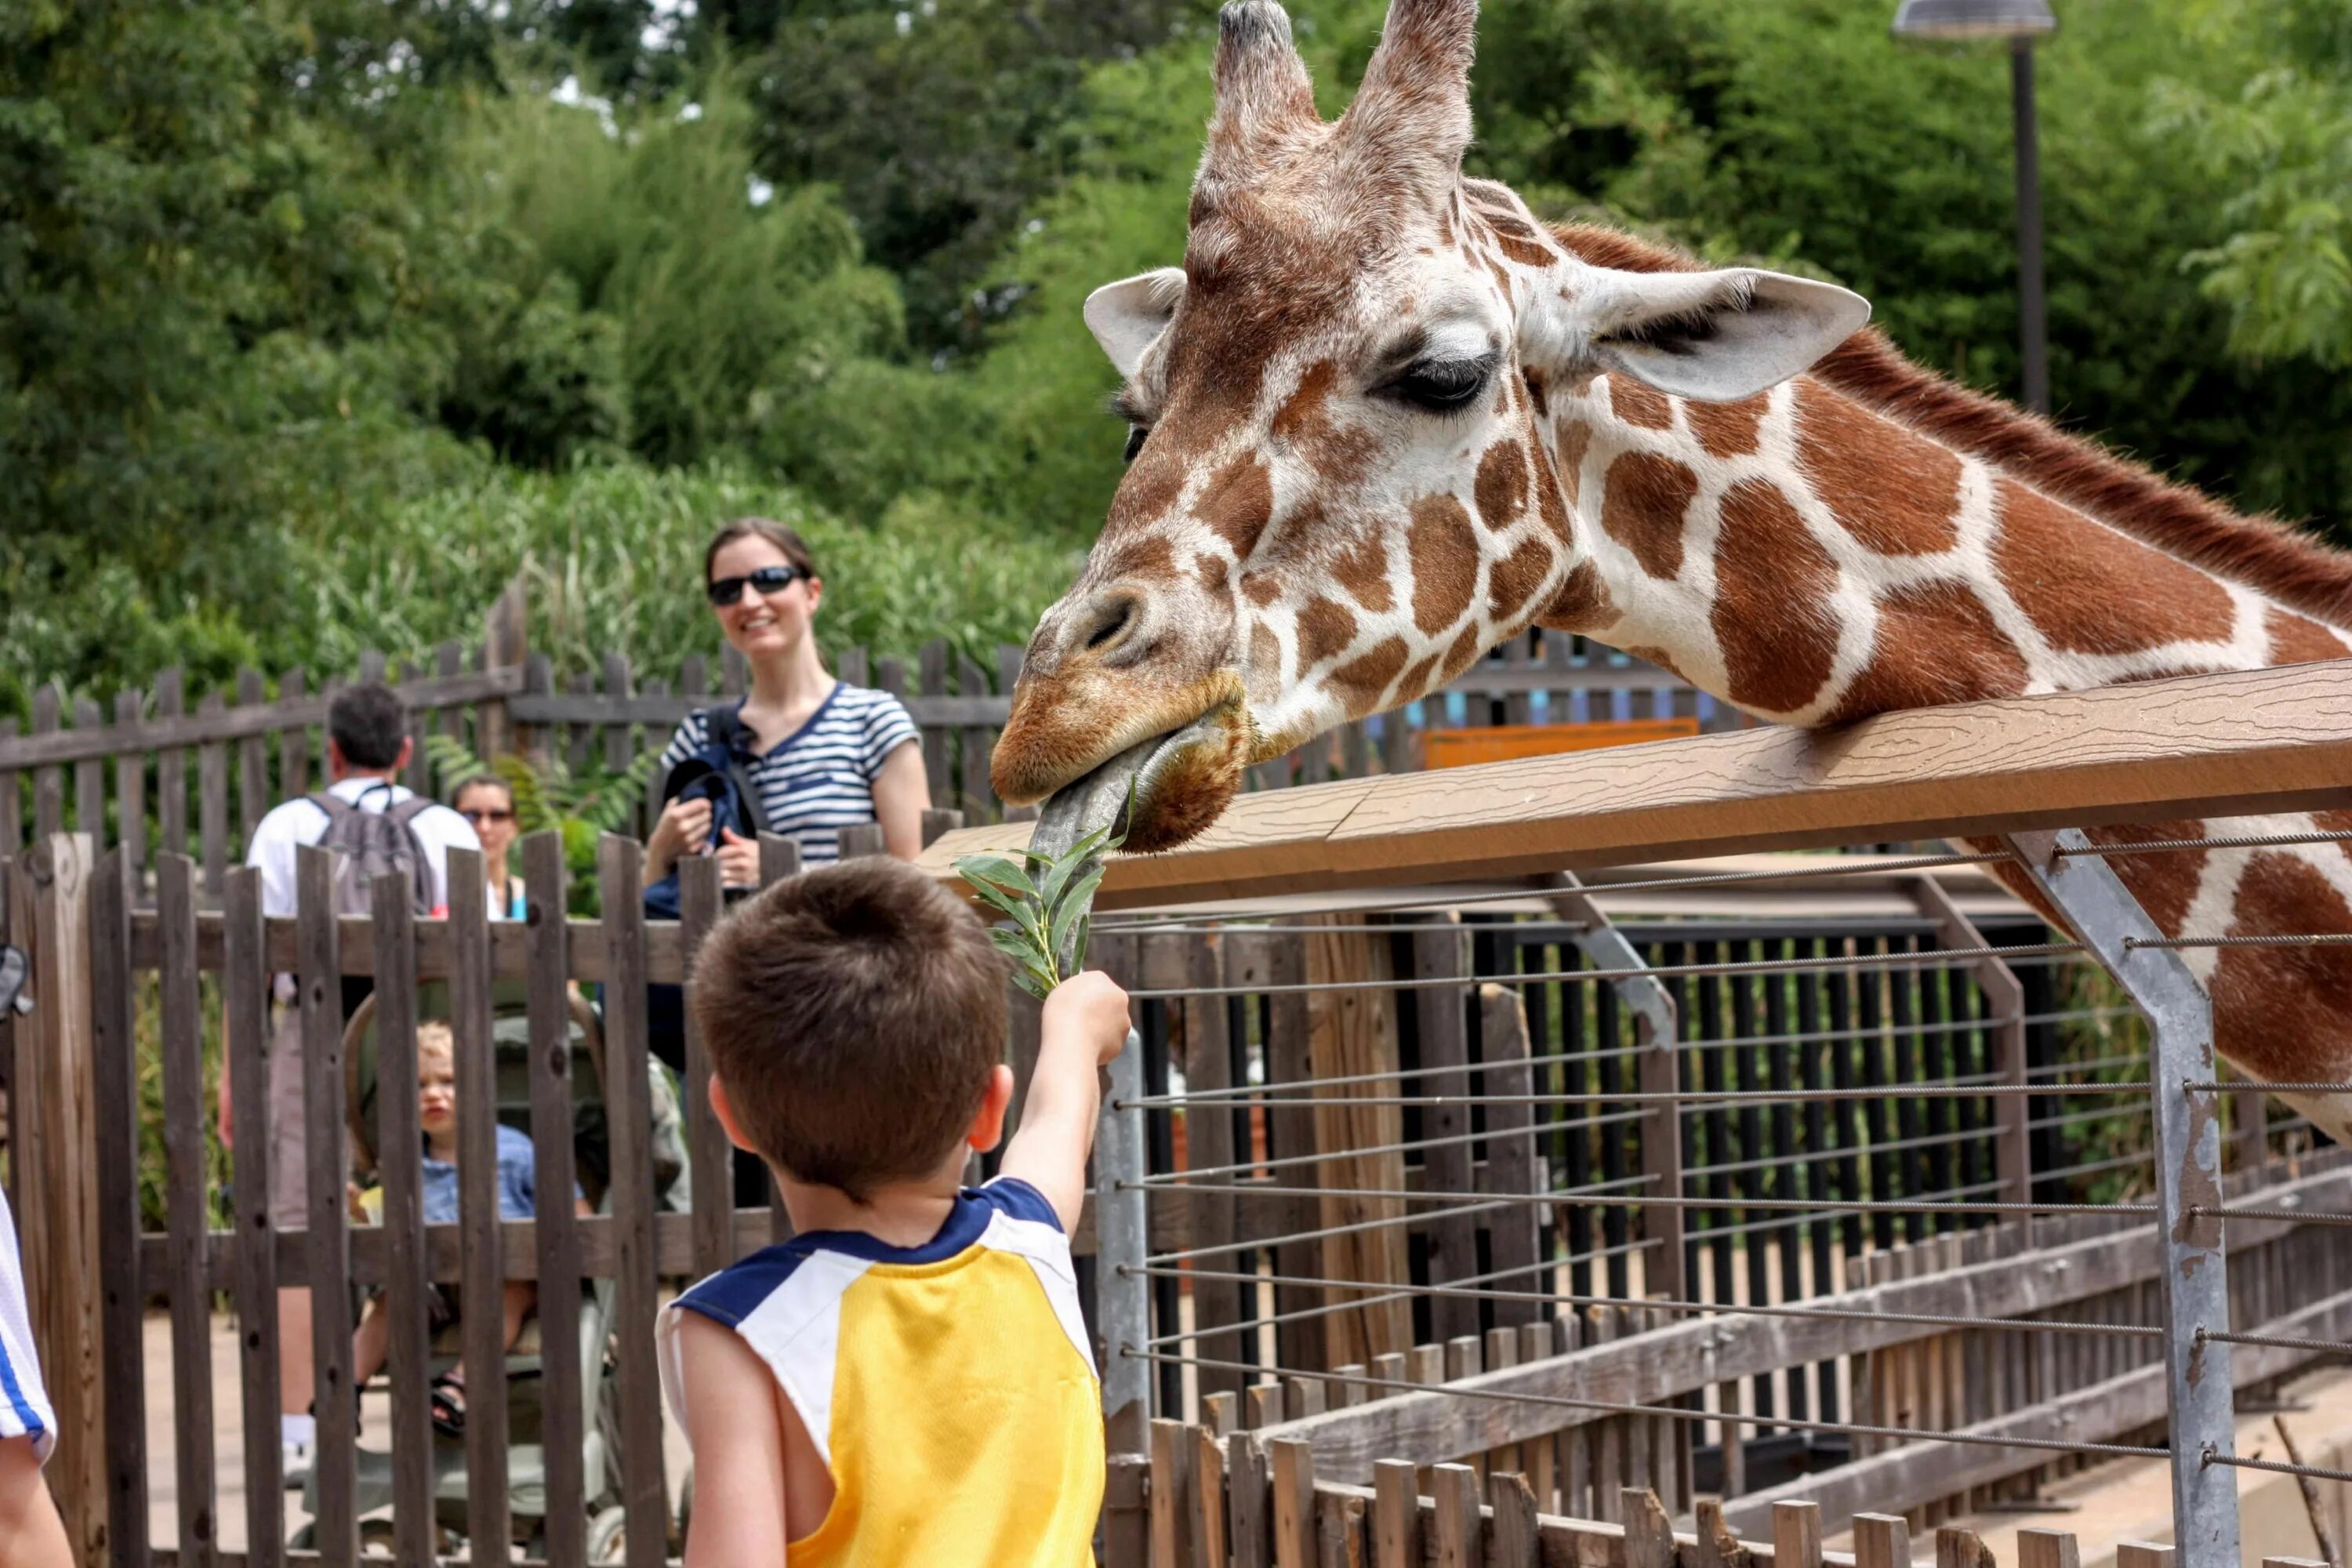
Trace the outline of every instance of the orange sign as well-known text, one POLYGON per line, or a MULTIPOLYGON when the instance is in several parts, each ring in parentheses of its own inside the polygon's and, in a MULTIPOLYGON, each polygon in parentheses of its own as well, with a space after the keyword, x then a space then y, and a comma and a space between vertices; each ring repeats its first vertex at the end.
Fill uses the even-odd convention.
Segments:
POLYGON ((1427 730, 1422 735, 1425 768, 1439 769, 1699 735, 1701 727, 1695 717, 1670 717, 1621 721, 1427 730))

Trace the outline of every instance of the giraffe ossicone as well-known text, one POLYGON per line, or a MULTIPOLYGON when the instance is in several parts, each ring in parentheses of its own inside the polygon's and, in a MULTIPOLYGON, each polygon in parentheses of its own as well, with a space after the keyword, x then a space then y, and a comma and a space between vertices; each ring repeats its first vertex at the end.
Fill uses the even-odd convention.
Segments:
MULTIPOLYGON (((1767 719, 1814 726, 1907 707, 2343 656, 2352 647, 2352 560, 2218 504, 1911 364, 1866 325, 1868 305, 1833 284, 1747 268, 1707 269, 1608 229, 1544 226, 1507 186, 1463 176, 1475 0, 1395 0, 1356 98, 1338 121, 1322 121, 1279 5, 1247 0, 1222 13, 1213 111, 1192 199, 1183 263, 1103 287, 1085 302, 1085 319, 1123 379, 1131 461, 1078 584, 1041 618, 992 768, 1010 801, 1044 799, 1121 755, 1140 769, 1129 849, 1172 847, 1214 822, 1247 768, 1339 723, 1427 696, 1528 626, 1601 637, 1767 719)), ((2232 1061, 2269 1079, 2352 1079, 2352 949, 2197 952, 2232 1061), (2266 1010, 2295 1020, 2294 1038, 2252 1025, 2266 1010)), ((2120 858, 2117 870, 2169 931, 2352 931, 2352 857, 2336 845, 2120 858)), ((2304 1107, 2352 1142, 2352 1096, 2304 1107)), ((2268 827, 2352 829, 2350 812, 2278 819, 2268 827)))

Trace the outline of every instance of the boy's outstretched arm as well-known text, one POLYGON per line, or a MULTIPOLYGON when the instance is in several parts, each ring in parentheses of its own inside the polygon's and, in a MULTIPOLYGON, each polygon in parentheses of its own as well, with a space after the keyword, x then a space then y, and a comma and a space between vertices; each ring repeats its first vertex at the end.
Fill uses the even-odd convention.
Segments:
POLYGON ((1021 1126, 1006 1149, 999 1172, 1029 1183, 1055 1207, 1066 1235, 1076 1229, 1086 1192, 1086 1163, 1095 1138, 1099 1104, 1098 1070, 1119 1054, 1129 1030, 1128 994, 1105 973, 1090 970, 1065 981, 1049 994, 1044 1005, 1039 1054, 1023 1110, 1021 1126))
POLYGON ((743 1563, 782 1564, 785 1561, 787 1535, 782 1426, 774 1376, 734 1331, 699 1314, 685 1312, 678 1326, 683 1409, 694 1458, 694 1507, 685 1561, 688 1568, 736 1568, 743 1563))

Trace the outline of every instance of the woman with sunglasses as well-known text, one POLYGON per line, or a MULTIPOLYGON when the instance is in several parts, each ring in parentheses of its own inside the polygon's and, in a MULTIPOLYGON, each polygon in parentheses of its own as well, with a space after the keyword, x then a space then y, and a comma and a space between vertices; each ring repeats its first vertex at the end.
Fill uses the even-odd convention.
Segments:
MULTIPOLYGON (((889 854, 912 860, 920 849, 920 814, 929 798, 918 730, 901 702, 887 693, 838 681, 824 668, 812 629, 824 588, 807 545, 793 529, 767 519, 745 518, 722 526, 706 551, 704 574, 708 599, 725 637, 749 662, 751 687, 736 711, 743 764, 767 830, 796 840, 803 867, 838 859, 838 832, 846 826, 878 822, 889 854)), ((704 852, 709 842, 711 805, 708 797, 682 794, 665 808, 646 846, 644 875, 648 885, 663 879, 681 855, 704 852)), ((755 887, 759 880, 757 843, 726 829, 715 852, 727 887, 755 887)), ((661 758, 666 772, 698 753, 709 739, 709 709, 688 714, 661 758)))
POLYGON ((508 855, 520 832, 511 789, 503 779, 486 774, 478 774, 460 783, 452 798, 452 807, 474 827, 482 849, 488 891, 488 908, 492 920, 523 920, 528 914, 522 880, 508 874, 508 855))

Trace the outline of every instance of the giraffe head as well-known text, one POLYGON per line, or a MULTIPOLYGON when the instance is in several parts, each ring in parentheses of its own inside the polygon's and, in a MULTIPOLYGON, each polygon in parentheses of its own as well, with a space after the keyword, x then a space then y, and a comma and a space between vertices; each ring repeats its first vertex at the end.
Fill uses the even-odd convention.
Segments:
POLYGON ((1122 755, 1142 767, 1129 848, 1168 847, 1215 820, 1250 763, 1282 753, 1324 729, 1433 692, 1495 645, 1593 584, 1544 439, 1547 391, 1616 373, 1687 398, 1742 399, 1801 371, 1866 321, 1868 306, 1845 289, 1756 270, 1639 274, 1593 267, 1563 251, 1507 188, 1463 177, 1475 0, 1395 0, 1354 102, 1337 122, 1321 121, 1284 11, 1270 0, 1225 5, 1214 68, 1215 106, 1192 193, 1184 263, 1105 286, 1085 302, 1087 323, 1126 381, 1116 405, 1129 426, 1129 467, 1078 583, 1040 619, 993 763, 995 787, 1010 802, 1041 800, 1122 755))

